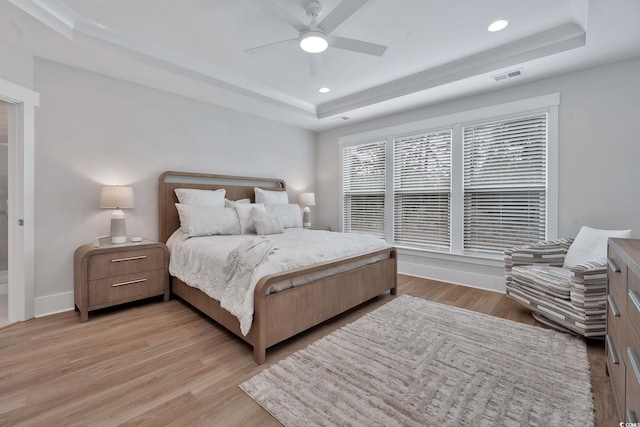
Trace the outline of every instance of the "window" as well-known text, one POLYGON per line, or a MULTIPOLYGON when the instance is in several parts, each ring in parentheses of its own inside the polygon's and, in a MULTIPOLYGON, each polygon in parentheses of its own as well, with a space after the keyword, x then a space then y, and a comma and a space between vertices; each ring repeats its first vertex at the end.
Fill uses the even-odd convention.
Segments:
POLYGON ((343 231, 375 234, 401 248, 409 248, 486 258, 500 258, 505 248, 557 237, 557 131, 559 93, 509 103, 342 137, 342 161, 343 231), (376 141, 361 144, 361 140, 376 141))
POLYGON ((384 221, 386 176, 385 178, 386 141, 358 145, 344 148, 343 153, 343 230, 347 232, 368 233, 384 238, 385 234, 384 221))
POLYGON ((464 127, 463 132, 464 160, 464 252, 469 253, 501 253, 506 248, 545 239, 546 227, 546 178, 547 114, 539 114, 511 120, 505 120, 464 127))
POLYGON ((451 155, 451 145, 452 133, 450 129, 442 132, 427 133, 393 139, 393 179, 394 205, 393 240, 397 243, 436 249, 448 249, 450 244, 451 155))

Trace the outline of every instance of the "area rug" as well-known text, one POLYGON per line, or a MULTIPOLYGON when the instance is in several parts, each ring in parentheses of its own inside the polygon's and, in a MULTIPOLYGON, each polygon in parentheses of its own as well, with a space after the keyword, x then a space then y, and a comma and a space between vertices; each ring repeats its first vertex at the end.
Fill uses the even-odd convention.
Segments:
POLYGON ((586 347, 582 339, 565 334, 407 296, 400 296, 370 313, 323 338, 263 371, 240 385, 246 393, 285 426, 579 426, 594 426, 594 409, 586 347))

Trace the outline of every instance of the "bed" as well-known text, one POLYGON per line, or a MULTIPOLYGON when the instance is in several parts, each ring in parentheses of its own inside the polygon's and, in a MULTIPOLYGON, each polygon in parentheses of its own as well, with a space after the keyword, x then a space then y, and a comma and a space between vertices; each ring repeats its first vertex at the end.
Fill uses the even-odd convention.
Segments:
MULTIPOLYGON (((395 248, 386 246, 383 248, 260 277, 253 292, 253 313, 251 327, 245 335, 242 331, 239 319, 221 306, 220 302, 196 287, 191 286, 176 277, 171 277, 171 293, 185 301, 220 324, 252 346, 254 359, 257 364, 265 363, 266 349, 278 343, 388 291, 394 296, 397 292, 397 254, 395 248), (291 282, 298 280, 304 283, 276 292, 270 292, 273 286, 287 281, 291 282), (306 282, 301 279, 319 277, 306 282)), ((225 189, 228 200, 254 199, 254 187, 272 191, 286 191, 285 182, 279 179, 259 178, 170 171, 162 174, 159 179, 159 238, 165 243, 180 227, 180 218, 175 204, 179 202, 174 190, 184 188, 208 190, 225 189)))

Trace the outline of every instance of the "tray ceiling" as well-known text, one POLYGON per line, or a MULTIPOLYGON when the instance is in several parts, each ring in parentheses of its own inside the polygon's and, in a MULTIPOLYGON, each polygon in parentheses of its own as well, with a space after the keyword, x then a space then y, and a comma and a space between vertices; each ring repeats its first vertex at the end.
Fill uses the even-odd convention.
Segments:
MULTIPOLYGON (((389 46, 384 55, 380 57, 329 47, 322 55, 305 53, 294 43, 278 45, 266 52, 250 56, 245 49, 297 37, 298 33, 277 10, 276 0, 236 0, 232 1, 170 0, 11 0, 0 5, 0 43, 41 57, 309 129, 321 130, 475 93, 488 91, 640 54, 640 2, 633 0, 611 0, 604 2, 581 0, 553 0, 517 1, 509 0, 426 2, 422 0, 370 0, 335 29, 331 34, 389 46), (498 18, 509 19, 509 27, 493 34, 486 27, 498 18), (521 77, 496 81, 493 76, 516 69, 523 71, 521 77), (309 55, 319 55, 321 66, 316 76, 310 73, 309 55), (332 89, 327 95, 317 92, 320 86, 332 89)), ((303 24, 310 22, 304 11, 306 0, 279 0, 280 6, 303 24)), ((331 13, 341 0, 324 0, 321 18, 331 13)))

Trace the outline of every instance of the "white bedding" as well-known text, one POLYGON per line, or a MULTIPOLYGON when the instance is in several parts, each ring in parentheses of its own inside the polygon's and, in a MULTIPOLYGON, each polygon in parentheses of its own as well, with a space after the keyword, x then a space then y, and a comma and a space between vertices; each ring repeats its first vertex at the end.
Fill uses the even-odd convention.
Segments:
MULTIPOLYGON (((350 233, 337 233, 318 230, 309 230, 298 228, 286 229, 284 233, 266 236, 246 235, 208 236, 185 238, 179 228, 166 243, 171 252, 169 270, 171 274, 187 284, 201 290, 209 296, 219 301, 221 306, 239 319, 242 334, 246 335, 251 327, 253 316, 255 286, 261 277, 268 275, 363 253, 387 247, 385 241, 374 236, 350 233), (241 245, 251 241, 267 240, 273 245, 273 249, 253 270, 248 279, 240 284, 237 280, 235 286, 229 286, 225 279, 225 265, 230 253, 241 245)), ((300 277, 293 281, 283 281, 274 285, 270 292, 278 291, 376 261, 385 257, 384 256, 351 264, 335 270, 300 277)))

